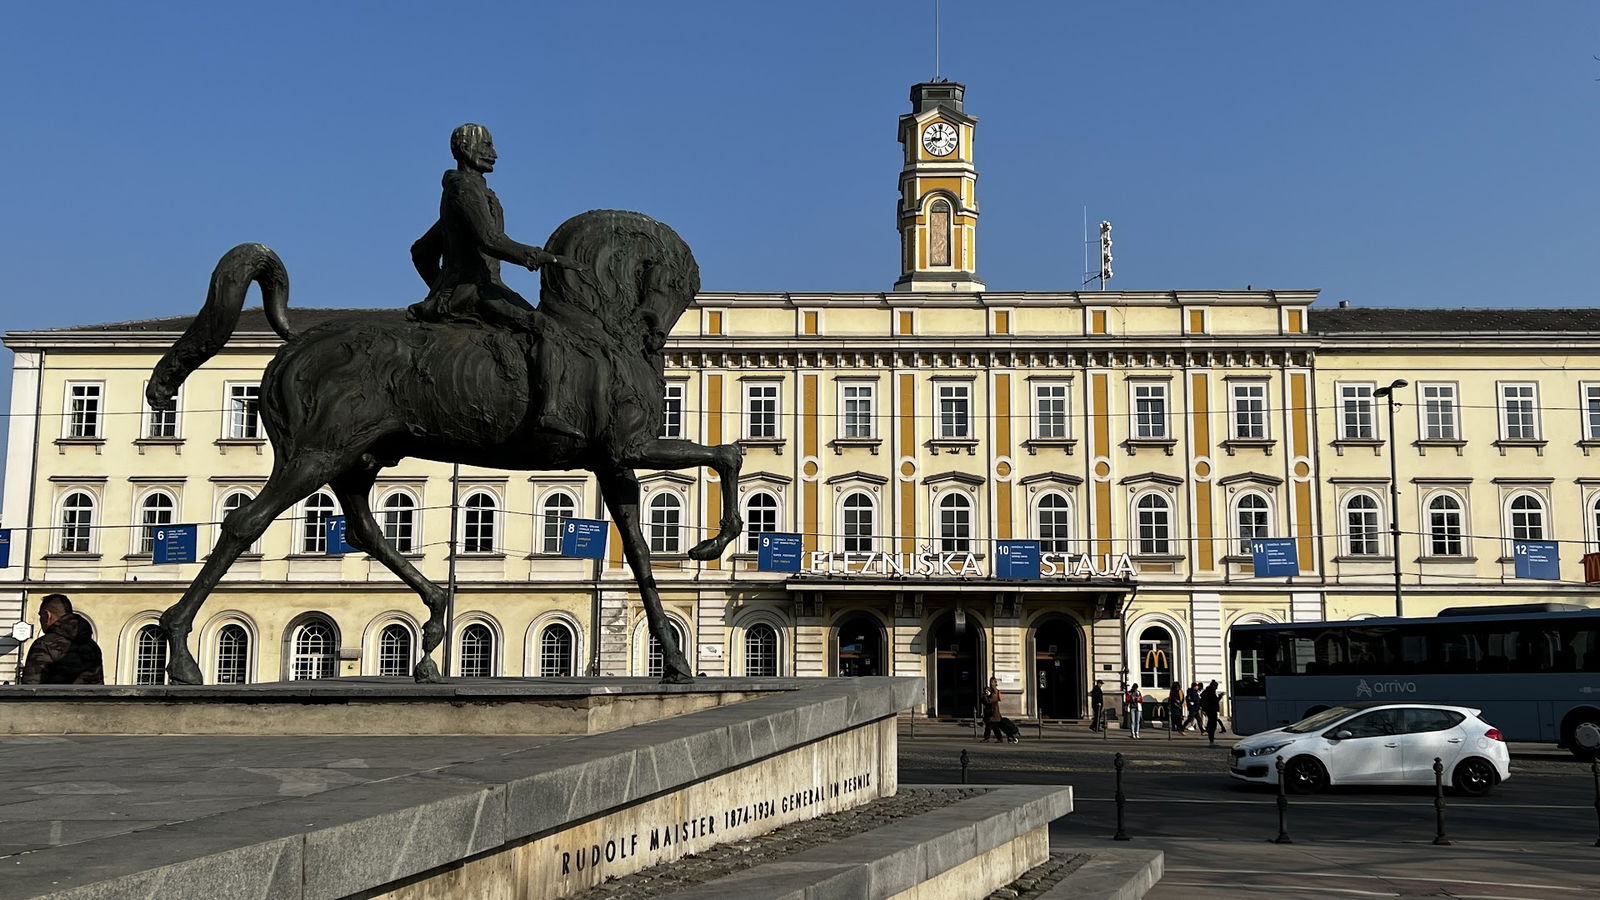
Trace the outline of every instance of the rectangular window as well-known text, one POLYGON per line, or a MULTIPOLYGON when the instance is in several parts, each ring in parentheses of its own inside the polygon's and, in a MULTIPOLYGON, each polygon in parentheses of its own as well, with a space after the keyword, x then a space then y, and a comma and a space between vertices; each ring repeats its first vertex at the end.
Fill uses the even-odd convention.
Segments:
POLYGON ((1533 441, 1539 439, 1539 430, 1536 385, 1531 383, 1501 383, 1499 387, 1502 429, 1502 440, 1521 440, 1533 441))
POLYGON ((1258 382, 1245 383, 1235 383, 1231 385, 1231 435, 1234 440, 1264 440, 1268 439, 1267 422, 1267 384, 1258 382))
POLYGON ((181 404, 181 392, 175 400, 171 409, 158 411, 151 408, 147 400, 142 400, 144 414, 140 438, 148 440, 173 440, 178 438, 178 408, 181 404))
POLYGON ((681 383, 668 383, 665 388, 661 438, 680 439, 685 438, 684 427, 684 411, 685 385, 681 383))
POLYGON ((1070 438, 1069 419, 1069 385, 1064 383, 1044 383, 1033 385, 1034 435, 1037 440, 1064 440, 1070 438))
POLYGON ((938 426, 938 435, 940 439, 968 439, 972 437, 971 414, 970 385, 965 383, 947 383, 938 383, 936 387, 938 426))
POLYGON ((840 387, 841 430, 839 435, 845 439, 870 439, 875 437, 875 385, 871 383, 843 383, 840 387))
POLYGON ((1420 386, 1421 401, 1422 433, 1424 440, 1459 440, 1456 384, 1425 384, 1420 386))
POLYGON ((1140 440, 1163 440, 1168 438, 1167 413, 1168 396, 1166 383, 1154 382, 1134 382, 1132 386, 1133 416, 1132 438, 1140 440))
POLYGON ((1600 441, 1600 384, 1583 384, 1581 396, 1584 440, 1593 441, 1600 441))
POLYGON ((260 387, 258 383, 229 383, 227 387, 227 407, 228 423, 227 438, 231 440, 259 440, 263 437, 260 421, 260 387))
POLYGON ((1343 440, 1375 440, 1376 436, 1373 403, 1374 384, 1339 384, 1337 388, 1339 407, 1339 438, 1343 440))
POLYGON ((766 382, 744 384, 745 404, 746 438, 753 439, 779 439, 779 387, 777 383, 766 382))
POLYGON ((67 413, 64 437, 71 439, 98 439, 102 437, 101 429, 103 392, 104 386, 103 382, 68 382, 67 387, 67 413))

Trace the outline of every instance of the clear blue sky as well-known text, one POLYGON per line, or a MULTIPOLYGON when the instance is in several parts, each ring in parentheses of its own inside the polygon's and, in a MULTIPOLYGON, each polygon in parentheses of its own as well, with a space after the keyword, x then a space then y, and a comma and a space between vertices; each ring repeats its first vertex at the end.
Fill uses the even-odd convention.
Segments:
MULTIPOLYGON (((595 206, 639 209, 671 224, 695 247, 707 290, 887 290, 897 275, 895 118, 908 109, 908 85, 933 76, 932 0, 423 3, 325 1, 314 3, 8 3, 0 36, 5 134, 0 159, 9 178, 0 215, 5 331, 194 313, 218 255, 242 240, 267 242, 287 261, 296 306, 400 306, 422 297, 407 248, 433 220, 452 127, 473 120, 493 129, 502 161, 493 177, 513 237, 537 244, 565 217, 595 206)), ((1076 289, 1082 279, 1081 212, 1116 225, 1117 289, 1322 288, 1324 303, 1434 306, 1591 304, 1600 271, 1600 216, 1594 168, 1600 143, 1600 4, 1589 2, 1096 3, 943 1, 942 75, 967 84, 967 108, 979 121, 980 274, 993 290, 1076 289)), ((533 297, 536 277, 523 272, 512 281, 533 297)))

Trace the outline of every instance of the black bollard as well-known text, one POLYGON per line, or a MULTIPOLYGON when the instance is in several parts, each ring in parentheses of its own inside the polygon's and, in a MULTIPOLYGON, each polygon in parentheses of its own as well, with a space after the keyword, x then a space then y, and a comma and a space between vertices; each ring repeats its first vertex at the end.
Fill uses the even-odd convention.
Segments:
MULTIPOLYGON (((1596 760, 1591 763, 1591 771, 1594 779, 1595 801, 1594 800, 1597 816, 1597 820, 1600 820, 1600 760, 1596 760)), ((1594 846, 1600 847, 1600 838, 1598 836, 1594 846)))
POLYGON ((1115 799, 1117 823, 1113 840, 1122 841, 1127 841, 1132 839, 1126 832, 1124 824, 1124 816, 1126 799, 1122 785, 1122 775, 1126 762, 1123 756, 1119 751, 1114 758, 1114 764, 1116 776, 1115 799))
POLYGON ((963 749, 960 755, 959 762, 961 770, 961 784, 968 784, 968 769, 970 762, 969 754, 967 750, 963 749))
POLYGON ((1271 841, 1278 844, 1290 844, 1294 843, 1292 839, 1286 830, 1286 817, 1288 805, 1286 790, 1286 766, 1281 755, 1276 758, 1276 769, 1278 777, 1278 789, 1277 802, 1279 827, 1278 836, 1271 841))
POLYGON ((1432 843, 1436 845, 1446 846, 1451 844, 1445 834, 1444 816, 1445 802, 1444 798, 1443 777, 1444 768, 1440 758, 1436 757, 1433 764, 1433 770, 1435 774, 1436 788, 1435 806, 1436 812, 1436 836, 1432 843))

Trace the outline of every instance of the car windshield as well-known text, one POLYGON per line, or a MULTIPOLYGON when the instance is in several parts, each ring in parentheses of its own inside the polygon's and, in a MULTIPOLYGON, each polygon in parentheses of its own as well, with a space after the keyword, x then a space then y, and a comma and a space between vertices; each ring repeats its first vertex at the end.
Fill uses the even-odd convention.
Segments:
POLYGON ((1351 714, 1357 710, 1343 707, 1334 707, 1315 714, 1300 721, 1284 728, 1284 732, 1299 734, 1317 730, 1351 714))

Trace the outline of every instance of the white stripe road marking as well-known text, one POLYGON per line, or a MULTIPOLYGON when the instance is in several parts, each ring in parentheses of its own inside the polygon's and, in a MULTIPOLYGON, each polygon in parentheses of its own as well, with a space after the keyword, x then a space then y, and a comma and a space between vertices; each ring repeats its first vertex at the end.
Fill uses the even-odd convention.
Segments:
MULTIPOLYGON (((1318 886, 1312 889, 1322 894, 1333 893, 1373 897, 1401 897, 1400 893, 1389 891, 1383 892, 1362 890, 1350 888, 1338 888, 1318 886)), ((1231 883, 1225 886, 1231 891, 1251 890, 1281 892, 1285 891, 1286 885, 1254 885, 1231 883)), ((1156 885, 1163 888, 1171 886, 1220 887, 1219 883, 1207 882, 1182 882, 1163 878, 1156 885)))
MULTIPOLYGON (((1347 801, 1333 801, 1295 800, 1291 806, 1408 807, 1430 807, 1432 796, 1408 802, 1396 801, 1347 801)), ((1189 799, 1127 798, 1126 803, 1151 803, 1165 805, 1184 803, 1214 805, 1223 804, 1272 806, 1273 798, 1267 797, 1259 800, 1189 799)), ((1491 803, 1480 805, 1470 805, 1452 804, 1450 808, 1457 810, 1492 810, 1515 809, 1558 810, 1590 810, 1591 805, 1517 804, 1491 803)), ((1114 798, 1077 796, 1073 799, 1078 802, 1115 802, 1114 798)))
POLYGON ((1284 873, 1279 871, 1244 869, 1221 869, 1167 866, 1164 871, 1217 874, 1282 876, 1289 873, 1298 878, 1333 878, 1390 881, 1412 881, 1478 885, 1488 887, 1521 888, 1564 891, 1587 892, 1592 889, 1561 885, 1513 882, 1500 882, 1448 877, 1437 877, 1360 874, 1342 871, 1334 872, 1304 872, 1284 873))

